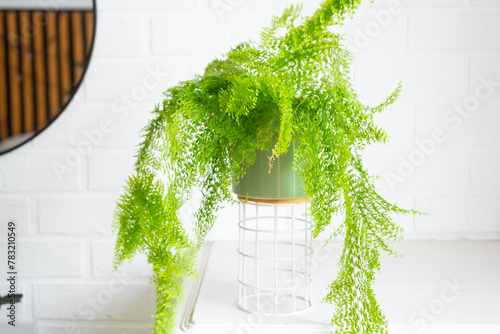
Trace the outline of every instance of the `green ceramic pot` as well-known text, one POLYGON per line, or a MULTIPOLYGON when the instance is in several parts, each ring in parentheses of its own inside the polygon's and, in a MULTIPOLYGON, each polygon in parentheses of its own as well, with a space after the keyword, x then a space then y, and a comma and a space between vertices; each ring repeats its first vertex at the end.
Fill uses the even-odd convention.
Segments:
POLYGON ((293 160, 295 152, 295 144, 291 143, 287 153, 281 156, 274 161, 273 166, 269 174, 269 159, 268 157, 272 155, 272 151, 257 151, 256 162, 248 168, 246 174, 237 185, 233 184, 233 191, 240 199, 247 198, 252 201, 269 202, 298 202, 307 201, 308 199, 302 186, 303 179, 293 171, 293 160))

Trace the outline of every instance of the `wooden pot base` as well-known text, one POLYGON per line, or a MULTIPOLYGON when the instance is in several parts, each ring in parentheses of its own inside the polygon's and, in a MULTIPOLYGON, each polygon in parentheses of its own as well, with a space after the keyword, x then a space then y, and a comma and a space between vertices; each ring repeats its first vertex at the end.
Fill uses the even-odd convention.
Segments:
POLYGON ((242 201, 249 201, 258 203, 273 204, 289 204, 302 203, 310 201, 311 200, 307 197, 296 198, 284 199, 270 199, 262 198, 244 197, 240 195, 237 195, 237 198, 242 201))

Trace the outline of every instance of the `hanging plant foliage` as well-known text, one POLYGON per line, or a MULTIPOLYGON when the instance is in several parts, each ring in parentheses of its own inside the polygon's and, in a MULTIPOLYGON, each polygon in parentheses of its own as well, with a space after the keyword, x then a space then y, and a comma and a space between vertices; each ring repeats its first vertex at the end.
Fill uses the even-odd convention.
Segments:
POLYGON ((298 143, 294 157, 294 169, 302 178, 305 191, 310 200, 315 236, 329 227, 333 228, 332 237, 344 237, 344 247, 339 264, 340 271, 323 300, 336 306, 331 322, 334 333, 388 333, 386 319, 377 302, 372 287, 376 273, 380 268, 379 254, 382 250, 393 254, 388 242, 401 239, 401 228, 392 220, 392 213, 409 214, 418 212, 405 210, 387 201, 376 192, 373 179, 363 165, 361 154, 366 145, 387 142, 387 133, 374 123, 373 116, 385 109, 396 100, 401 90, 400 85, 378 106, 369 106, 362 104, 352 86, 349 69, 351 57, 340 35, 327 30, 331 25, 339 25, 354 12, 361 0, 325 0, 311 17, 300 17, 301 6, 289 6, 280 17, 274 17, 270 26, 263 29, 259 43, 243 43, 230 50, 223 58, 212 61, 203 74, 167 90, 162 104, 155 107, 152 118, 143 133, 143 140, 137 152, 134 174, 130 176, 115 213, 114 228, 117 233, 115 268, 138 253, 145 253, 153 269, 152 281, 156 286, 157 300, 154 333, 174 333, 176 312, 183 295, 183 282, 196 276, 196 256, 208 233, 216 221, 218 212, 226 203, 234 201, 231 189, 233 179, 240 180, 250 165, 255 161, 256 151, 272 149, 270 167, 274 159, 287 152, 292 141, 298 143), (179 210, 191 197, 194 185, 200 187, 203 199, 195 215, 194 238, 178 215, 179 210), (332 226, 333 215, 344 217, 340 224, 332 226))

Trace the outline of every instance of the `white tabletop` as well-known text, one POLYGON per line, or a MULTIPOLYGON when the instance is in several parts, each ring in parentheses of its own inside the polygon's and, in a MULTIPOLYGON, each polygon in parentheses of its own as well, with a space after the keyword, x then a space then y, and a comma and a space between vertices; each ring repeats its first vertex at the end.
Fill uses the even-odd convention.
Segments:
MULTIPOLYGON (((397 258, 382 255, 382 274, 377 277, 374 291, 389 322, 391 333, 399 334, 422 333, 448 333, 461 334, 500 333, 500 241, 411 241, 396 244, 396 250, 405 257, 397 258)), ((319 242, 315 242, 315 251, 312 262, 314 306, 307 311, 291 316, 258 316, 247 313, 238 308, 237 264, 236 242, 216 242, 207 244, 200 262, 202 272, 199 284, 191 284, 184 306, 179 316, 181 329, 178 333, 256 333, 330 333, 333 329, 328 326, 333 307, 320 301, 327 293, 328 285, 335 277, 342 245, 339 241, 322 248, 319 242)))

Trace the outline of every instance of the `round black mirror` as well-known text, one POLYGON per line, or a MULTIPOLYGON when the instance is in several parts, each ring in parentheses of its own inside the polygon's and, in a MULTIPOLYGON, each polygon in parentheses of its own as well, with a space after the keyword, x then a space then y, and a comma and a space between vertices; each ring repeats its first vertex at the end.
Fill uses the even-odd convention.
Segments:
POLYGON ((84 77, 92 52, 96 28, 96 0, 2 0, 0 7, 0 154, 11 151, 29 141, 51 124, 71 101, 84 77))

